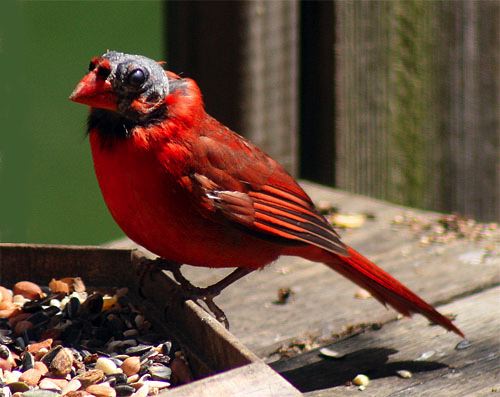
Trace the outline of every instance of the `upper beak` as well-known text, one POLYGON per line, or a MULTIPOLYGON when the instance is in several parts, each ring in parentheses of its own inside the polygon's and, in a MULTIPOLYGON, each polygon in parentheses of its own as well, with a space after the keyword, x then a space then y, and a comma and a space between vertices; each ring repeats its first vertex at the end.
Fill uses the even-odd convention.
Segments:
POLYGON ((111 83, 108 80, 104 79, 97 74, 96 70, 93 70, 83 77, 70 96, 69 99, 75 102, 88 105, 92 107, 116 111, 117 107, 117 97, 113 91, 111 83))

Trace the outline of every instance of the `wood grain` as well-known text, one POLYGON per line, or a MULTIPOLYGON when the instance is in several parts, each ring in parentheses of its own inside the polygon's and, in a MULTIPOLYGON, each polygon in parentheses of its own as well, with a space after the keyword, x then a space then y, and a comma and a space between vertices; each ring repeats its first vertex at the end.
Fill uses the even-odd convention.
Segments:
POLYGON ((341 0, 335 2, 336 25, 335 44, 335 107, 336 121, 335 180, 329 182, 341 188, 417 207, 460 213, 487 221, 500 219, 499 138, 499 38, 500 2, 494 1, 460 0, 456 1, 398 0, 351 1, 341 0))
POLYGON ((464 350, 456 350, 457 338, 435 326, 430 326, 426 320, 419 318, 411 322, 402 320, 388 324, 378 331, 370 331, 329 346, 333 350, 346 354, 343 358, 334 360, 321 357, 317 350, 271 365, 309 397, 344 396, 360 395, 357 387, 344 385, 360 373, 370 376, 371 381, 365 392, 369 396, 469 396, 487 395, 500 386, 500 341, 498 332, 500 325, 499 308, 500 286, 453 302, 438 308, 443 312, 457 314, 457 323, 465 332, 472 345, 464 350), (402 379, 395 373, 400 370, 409 370, 413 376, 409 379, 402 379), (423 353, 432 354, 427 360, 421 360, 423 353))
POLYGON ((303 395, 299 392, 274 372, 266 365, 262 363, 255 363, 204 379, 198 382, 164 392, 164 396, 181 397, 287 397, 292 397, 303 395))
POLYGON ((299 1, 274 1, 256 0, 252 1, 211 1, 167 2, 165 9, 168 29, 167 48, 169 69, 195 79, 200 85, 208 112, 228 127, 249 138, 285 165, 289 172, 295 173, 298 167, 297 148, 298 135, 299 43, 299 1))

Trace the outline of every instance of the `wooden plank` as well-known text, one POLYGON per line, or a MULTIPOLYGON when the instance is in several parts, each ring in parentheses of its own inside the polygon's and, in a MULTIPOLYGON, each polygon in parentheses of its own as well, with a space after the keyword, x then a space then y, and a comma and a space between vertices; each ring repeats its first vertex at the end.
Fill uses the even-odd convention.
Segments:
MULTIPOLYGON (((359 300, 354 298, 357 287, 322 265, 308 262, 299 258, 283 257, 274 264, 258 272, 251 274, 225 290, 216 300, 226 313, 231 324, 231 332, 259 356, 266 356, 281 345, 295 338, 309 335, 326 337, 345 332, 348 327, 366 323, 377 323, 396 318, 394 310, 387 310, 373 299, 359 300), (295 293, 287 305, 273 305, 280 287, 291 287, 295 293)), ((496 241, 469 242, 461 240, 445 245, 421 246, 416 235, 407 228, 395 229, 391 222, 394 216, 406 212, 407 208, 309 183, 302 184, 315 200, 329 200, 344 212, 371 212, 376 218, 367 222, 362 228, 341 232, 345 241, 361 251, 432 303, 446 302, 458 296, 486 288, 500 282, 498 251, 477 265, 463 262, 462 255, 483 250, 496 241)), ((215 282, 228 271, 185 266, 183 271, 189 279, 201 286, 215 282)), ((436 215, 416 210, 418 214, 436 215)))
POLYGON ((500 384, 500 310, 498 306, 500 299, 500 286, 455 301, 439 308, 443 312, 457 314, 457 325, 462 328, 471 341, 471 346, 463 350, 456 350, 457 338, 452 334, 444 331, 438 327, 429 325, 425 319, 419 318, 411 322, 404 320, 388 324, 378 331, 370 331, 329 346, 333 350, 346 354, 343 358, 333 360, 322 357, 317 350, 271 365, 308 396, 315 397, 360 395, 357 387, 344 385, 360 373, 370 376, 370 383, 365 392, 370 396, 469 396, 490 395, 494 389, 499 390, 500 384), (403 379, 396 375, 398 370, 407 370, 413 373, 411 379, 403 379), (428 359, 422 359, 423 354, 431 355, 428 359))
POLYGON ((443 203, 441 209, 475 216, 481 219, 490 220, 500 219, 500 175, 499 171, 500 119, 500 59, 498 51, 500 44, 500 3, 496 1, 449 1, 438 2, 438 25, 442 29, 437 41, 438 50, 436 57, 440 99, 435 111, 443 121, 440 125, 442 160, 441 194, 443 203))
POLYGON ((129 285, 133 283, 135 276, 129 271, 123 271, 125 265, 131 263, 131 251, 127 249, 109 249, 92 246, 73 246, 30 244, 18 244, 0 243, 0 282, 5 285, 12 284, 22 278, 48 282, 52 278, 59 278, 69 276, 78 276, 85 277, 85 281, 89 282, 94 286, 110 285, 110 274, 114 275, 115 284, 129 285))
POLYGON ((189 384, 178 388, 166 391, 164 396, 181 397, 288 397, 293 397, 303 395, 294 388, 266 365, 262 363, 255 363, 204 379, 193 384, 189 384))
POLYGON ((200 85, 208 112, 236 132, 249 138, 281 162, 292 174, 297 171, 298 100, 299 1, 257 1, 205 1, 167 2, 166 9, 168 32, 167 36, 168 66, 170 70, 195 79, 200 85))
POLYGON ((340 1, 335 2, 336 25, 335 52, 336 150, 335 185, 344 189, 418 207, 460 213, 487 221, 498 220, 500 216, 499 159, 499 59, 498 55, 500 6, 498 1, 461 0, 445 1, 408 0, 404 1, 340 1))
POLYGON ((129 250, 122 250, 97 247, 15 244, 0 244, 0 283, 7 286, 24 279, 47 284, 51 278, 59 278, 69 276, 79 276, 92 287, 125 286, 130 289, 129 295, 146 308, 150 320, 162 328, 168 327, 168 332, 176 334, 177 339, 196 362, 195 366, 202 376, 259 361, 257 357, 244 346, 220 324, 197 306, 180 298, 178 286, 167 277, 160 274, 152 280, 148 277, 144 278, 141 290, 148 299, 141 299, 137 294, 139 289, 138 265, 140 257, 129 250))
POLYGON ((391 126, 389 103, 391 74, 390 65, 390 34, 393 3, 380 1, 356 2, 343 0, 334 2, 336 18, 335 47, 336 60, 335 71, 336 153, 335 184, 341 188, 382 198, 390 198, 389 191, 391 185, 388 157, 391 126))
MULTIPOLYGON (((176 331, 176 337, 194 350, 202 353, 209 368, 221 371, 260 361, 257 356, 241 343, 216 320, 207 314, 202 308, 190 301, 186 302, 181 298, 178 286, 168 277, 161 272, 151 277, 145 276, 142 282, 141 291, 147 303, 156 309, 156 315, 168 324, 170 328, 176 331)), ((134 259, 134 269, 137 274, 141 258, 137 255, 134 259)))
MULTIPOLYGON (((243 38, 242 61, 239 85, 236 81, 231 82, 240 86, 242 90, 241 102, 237 104, 242 120, 242 130, 238 132, 248 137, 256 144, 282 163, 290 173, 296 174, 298 167, 297 149, 298 137, 298 107, 299 61, 298 57, 299 43, 299 4, 298 0, 276 1, 255 0, 235 3, 242 4, 243 14, 242 24, 238 26, 236 31, 226 33, 238 35, 243 38)), ((224 49, 224 58, 228 56, 226 47, 224 49)), ((216 60, 219 69, 221 59, 216 60)), ((220 95, 219 89, 214 95, 220 95)))

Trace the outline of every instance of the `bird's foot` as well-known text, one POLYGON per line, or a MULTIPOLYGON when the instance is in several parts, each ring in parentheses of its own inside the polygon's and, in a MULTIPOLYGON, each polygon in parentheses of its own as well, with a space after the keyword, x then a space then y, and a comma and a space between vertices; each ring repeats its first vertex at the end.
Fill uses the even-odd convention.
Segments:
POLYGON ((191 300, 196 303, 206 311, 210 313, 227 329, 229 329, 229 322, 224 312, 213 300, 220 294, 221 290, 217 288, 213 285, 205 288, 196 287, 189 283, 190 285, 186 287, 182 285, 184 297, 185 300, 191 300), (205 303, 205 308, 201 303, 201 302, 205 303))
MULTIPOLYGON (((205 310, 210 313, 220 322, 224 325, 226 329, 229 329, 229 323, 227 317, 221 308, 215 304, 214 300, 222 291, 226 287, 253 271, 252 269, 238 268, 218 282, 205 288, 196 287, 188 280, 184 277, 180 269, 182 265, 178 263, 166 260, 162 258, 158 258, 154 260, 144 260, 144 267, 141 271, 139 284, 142 288, 142 282, 146 274, 152 275, 155 271, 164 270, 171 272, 175 280, 179 283, 184 300, 192 300, 205 310), (200 304, 200 301, 205 303, 205 307, 200 304)), ((140 290, 141 295, 144 296, 141 288, 140 290)))
POLYGON ((172 261, 168 261, 162 258, 148 259, 150 258, 142 258, 139 266, 138 275, 139 279, 138 283, 139 289, 139 295, 143 298, 145 298, 145 294, 143 292, 143 287, 145 278, 149 275, 151 279, 155 273, 164 270, 169 271, 173 274, 175 279, 182 285, 182 284, 177 278, 177 274, 179 274, 181 278, 191 285, 188 280, 185 279, 180 271, 181 264, 172 261))
POLYGON ((180 270, 180 266, 173 266, 169 265, 169 268, 165 269, 171 272, 175 279, 180 285, 182 289, 182 293, 185 300, 191 300, 196 303, 207 312, 211 314, 227 329, 229 329, 229 322, 224 312, 213 300, 220 294, 223 289, 219 283, 203 288, 195 286, 188 280, 183 275, 180 270), (202 302, 206 305, 204 306, 200 303, 202 302))
POLYGON ((216 319, 224 325, 229 330, 229 323, 227 317, 223 311, 214 303, 213 299, 219 295, 225 288, 253 271, 253 269, 237 268, 235 270, 216 283, 205 288, 195 287, 185 279, 189 284, 185 290, 187 291, 187 299, 191 299, 196 302, 200 300, 204 302, 209 311, 214 315, 216 319))
POLYGON ((221 323, 228 329, 229 323, 225 314, 221 308, 215 304, 213 300, 222 290, 217 284, 204 288, 194 286, 189 280, 185 278, 180 269, 182 265, 172 261, 168 261, 162 258, 150 259, 145 258, 140 265, 139 280, 139 294, 144 297, 142 290, 144 279, 148 274, 151 278, 155 272, 164 270, 172 273, 174 280, 180 285, 182 296, 184 300, 192 300, 205 310, 210 313, 221 323), (202 306, 201 302, 205 303, 206 307, 202 306))

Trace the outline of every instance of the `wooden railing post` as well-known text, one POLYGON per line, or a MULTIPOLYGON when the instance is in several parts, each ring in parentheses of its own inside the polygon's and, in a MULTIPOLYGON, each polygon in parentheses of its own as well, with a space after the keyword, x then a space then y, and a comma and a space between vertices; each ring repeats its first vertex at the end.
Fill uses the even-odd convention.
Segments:
POLYGON ((336 183, 338 187, 407 205, 435 210, 452 211, 484 220, 500 219, 500 196, 499 109, 500 75, 499 71, 500 3, 491 1, 449 1, 397 0, 393 1, 335 1, 336 29, 336 183))
POLYGON ((200 1, 168 2, 167 13, 168 67, 174 71, 181 72, 186 76, 195 78, 202 88, 208 112, 237 132, 247 137, 285 165, 290 172, 295 173, 297 168, 298 90, 298 1, 273 1, 257 0, 253 1, 200 1))

